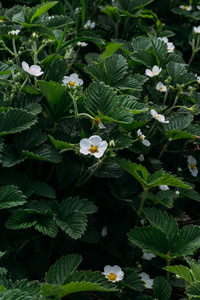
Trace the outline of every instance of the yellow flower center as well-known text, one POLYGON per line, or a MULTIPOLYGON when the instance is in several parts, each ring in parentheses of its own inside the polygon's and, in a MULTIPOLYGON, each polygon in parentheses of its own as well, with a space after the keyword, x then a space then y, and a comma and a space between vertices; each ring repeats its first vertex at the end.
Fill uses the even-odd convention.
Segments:
POLYGON ((87 29, 90 29, 91 26, 89 25, 87 25, 87 29))
POLYGON ((141 136, 140 134, 140 139, 143 140, 142 134, 141 136))
POLYGON ((28 70, 32 70, 32 68, 28 68, 28 70))
POLYGON ((162 90, 163 90, 163 87, 160 86, 159 89, 162 90))
POLYGON ((157 71, 152 71, 152 75, 153 74, 157 73, 157 71))
POLYGON ((93 144, 89 150, 92 154, 93 153, 98 152, 98 147, 94 145, 93 144))
POLYGON ((195 165, 196 164, 192 163, 191 162, 190 167, 193 171, 195 167, 195 165))
POLYGON ((75 84, 75 82, 73 81, 71 81, 69 82, 70 86, 74 86, 75 84))
POLYGON ((111 273, 108 275, 108 279, 111 281, 115 281, 117 277, 118 276, 114 273, 111 273))
POLYGON ((188 10, 188 6, 184 6, 184 9, 187 10, 188 10))
POLYGON ((0 22, 5 22, 5 20, 4 19, 0 19, 0 22))
POLYGON ((160 117, 161 116, 157 115, 157 118, 160 119, 160 117))

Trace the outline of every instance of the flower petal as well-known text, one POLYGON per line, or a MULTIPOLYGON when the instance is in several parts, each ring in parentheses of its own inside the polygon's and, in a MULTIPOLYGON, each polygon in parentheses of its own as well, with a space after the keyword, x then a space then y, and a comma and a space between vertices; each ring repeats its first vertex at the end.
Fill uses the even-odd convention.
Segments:
POLYGON ((89 138, 89 142, 93 145, 94 145, 98 146, 102 141, 101 137, 97 136, 99 135, 94 135, 95 136, 92 136, 89 138))
POLYGON ((29 66, 24 60, 22 63, 22 68, 27 72, 29 68, 29 66))

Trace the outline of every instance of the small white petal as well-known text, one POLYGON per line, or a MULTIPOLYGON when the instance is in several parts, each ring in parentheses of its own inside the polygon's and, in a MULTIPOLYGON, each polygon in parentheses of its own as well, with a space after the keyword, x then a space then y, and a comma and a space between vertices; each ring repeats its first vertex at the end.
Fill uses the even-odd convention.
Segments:
POLYGON ((146 146, 150 146, 151 144, 148 140, 144 139, 143 138, 142 143, 146 146))
POLYGON ((29 70, 29 65, 24 61, 22 63, 22 67, 27 73, 28 68, 29 70))
POLYGON ((169 190, 169 187, 166 185, 159 185, 160 190, 167 191, 165 190, 169 190))
POLYGON ((99 135, 93 135, 95 136, 91 136, 89 139, 89 142, 93 145, 98 146, 102 141, 101 137, 97 136, 99 135))
POLYGON ((101 231, 101 236, 104 237, 107 235, 107 226, 104 226, 101 231))

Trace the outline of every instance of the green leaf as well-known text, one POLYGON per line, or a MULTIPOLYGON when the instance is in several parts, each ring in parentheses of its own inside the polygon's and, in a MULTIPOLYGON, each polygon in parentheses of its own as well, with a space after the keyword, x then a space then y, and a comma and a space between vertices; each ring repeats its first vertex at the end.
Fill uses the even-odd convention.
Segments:
POLYGON ((172 248, 177 237, 178 231, 178 225, 176 221, 173 217, 168 215, 166 211, 163 212, 163 211, 155 209, 156 208, 147 208, 142 211, 145 213, 145 214, 151 225, 158 227, 164 231, 169 239, 169 246, 168 250, 169 252, 172 248))
POLYGON ((18 210, 13 214, 12 214, 6 222, 5 224, 8 229, 15 229, 13 230, 20 229, 24 229, 29 228, 36 224, 37 222, 35 211, 26 209, 28 210, 18 210))
POLYGON ((186 260, 189 265, 191 269, 192 274, 194 277, 196 281, 200 281, 200 264, 198 260, 198 263, 193 259, 189 257, 187 257, 186 260))
POLYGON ((159 256, 163 257, 167 257, 168 242, 168 238, 165 232, 159 228, 157 227, 147 226, 149 227, 142 227, 140 228, 136 227, 128 233, 129 241, 141 248, 144 252, 153 253, 159 256))
POLYGON ((65 212, 69 213, 74 212, 81 212, 85 214, 91 214, 97 212, 97 207, 94 203, 89 201, 86 199, 81 199, 77 196, 78 197, 70 197, 67 199, 62 201, 61 206, 60 205, 61 212, 65 212))
POLYGON ((27 157, 31 158, 32 159, 40 160, 49 162, 58 163, 61 161, 61 156, 59 152, 52 146, 51 145, 47 145, 43 144, 44 145, 37 147, 39 148, 35 148, 30 151, 27 150, 22 152, 27 155, 27 157))
POLYGON ((18 280, 13 283, 12 288, 13 289, 20 289, 20 290, 28 293, 28 295, 32 297, 32 300, 37 300, 39 297, 40 289, 40 285, 38 281, 29 281, 25 279, 21 280, 18 280))
POLYGON ((159 300, 168 300, 170 298, 172 289, 170 284, 169 283, 164 277, 160 276, 154 279, 153 284, 154 298, 158 299, 159 300))
POLYGON ((21 109, 11 109, 0 114, 0 136, 1 136, 14 133, 23 131, 28 129, 36 123, 37 121, 36 117, 30 113, 27 112, 21 109))
POLYGON ((169 74, 172 78, 173 84, 175 85, 176 83, 181 84, 182 84, 186 85, 196 81, 197 80, 195 75, 191 73, 187 73, 186 67, 181 63, 169 62, 166 67, 169 74))
POLYGON ((191 186, 185 183, 180 179, 176 177, 175 176, 168 173, 166 173, 161 169, 155 173, 149 178, 148 183, 147 185, 149 189, 160 185, 165 185, 177 187, 187 189, 191 189, 191 186))
POLYGON ((122 98, 122 100, 121 105, 130 109, 130 110, 134 115, 136 114, 140 114, 144 112, 148 111, 148 109, 145 105, 144 103, 141 103, 131 98, 133 97, 130 96, 126 96, 122 98))
POLYGON ((18 187, 11 185, 6 185, 8 186, 1 187, 0 190, 0 209, 10 208, 13 207, 23 205, 25 202, 26 204, 26 196, 22 194, 22 193, 18 188, 18 187))
POLYGON ((149 38, 147 37, 136 37, 136 39, 135 37, 131 43, 132 48, 133 46, 134 51, 142 50, 146 50, 150 48, 151 46, 151 42, 149 38))
POLYGON ((131 289, 138 291, 143 291, 144 289, 144 285, 142 281, 140 276, 135 272, 133 270, 125 269, 124 272, 124 278, 122 284, 131 289))
POLYGON ((190 125, 194 118, 192 114, 178 114, 174 116, 171 116, 169 119, 169 123, 163 124, 162 125, 165 131, 166 132, 174 130, 179 130, 179 131, 184 129, 190 125))
POLYGON ((197 250, 200 246, 200 226, 190 225, 183 227, 182 231, 181 229, 180 231, 177 239, 174 246, 173 252, 173 256, 175 257, 180 256, 184 256, 193 254, 195 250, 197 250))
POLYGON ((32 300, 32 296, 29 296, 27 292, 22 291, 18 289, 13 289, 11 290, 1 291, 0 296, 0 300, 32 300))
POLYGON ((54 284, 63 285, 66 279, 71 273, 75 271, 81 262, 82 261, 82 257, 79 255, 72 254, 64 257, 61 257, 55 264, 51 266, 49 270, 45 275, 45 279, 46 283, 50 284, 54 284))
POLYGON ((134 61, 144 64, 146 67, 151 68, 155 65, 157 64, 157 62, 155 56, 151 53, 145 50, 137 50, 139 51, 135 52, 131 55, 131 59, 134 61))
POLYGON ((192 283, 187 289, 186 287, 186 294, 191 297, 196 297, 200 298, 200 282, 196 282, 192 283))
POLYGON ((116 52, 119 48, 123 46, 123 44, 121 43, 112 43, 107 46, 106 47, 106 51, 102 54, 101 58, 102 60, 108 57, 109 56, 110 56, 116 52))
POLYGON ((54 199, 56 196, 56 194, 52 187, 47 184, 46 182, 38 181, 34 181, 31 185, 31 187, 33 191, 33 193, 37 195, 46 197, 54 199))
POLYGON ((3 151, 0 157, 0 162, 1 162, 3 167, 10 167, 20 163, 21 162, 22 162, 27 158, 25 154, 23 153, 18 153, 18 152, 17 148, 13 145, 5 145, 3 151))
POLYGON ((95 115, 103 115, 102 119, 107 119, 110 121, 115 121, 121 123, 128 123, 132 121, 132 115, 129 109, 123 108, 121 107, 120 102, 120 97, 117 96, 116 93, 111 87, 107 86, 102 82, 95 82, 91 84, 90 84, 86 92, 86 96, 85 105, 87 109, 95 115))
POLYGON ((41 92, 43 96, 47 99, 49 103, 53 106, 58 102, 61 96, 64 92, 65 91, 65 87, 58 83, 51 81, 48 82, 44 81, 38 81, 38 82, 40 89, 41 92))
POLYGON ((42 132, 39 128, 35 127, 32 127, 32 128, 25 131, 21 133, 16 134, 15 137, 15 143, 19 151, 20 150, 27 150, 39 145, 43 143, 47 140, 47 138, 46 134, 42 133, 42 132))
POLYGON ((177 132, 175 131, 177 130, 171 130, 173 131, 168 131, 166 134, 166 135, 168 139, 168 140, 172 141, 170 140, 186 139, 194 139, 194 135, 191 134, 185 131, 177 132))
POLYGON ((153 50, 159 62, 161 62, 166 58, 167 52, 167 44, 163 41, 151 35, 149 35, 152 45, 153 50))
POLYGON ((49 137, 53 145, 54 145, 56 149, 60 150, 67 149, 69 150, 74 148, 76 146, 73 144, 65 142, 55 139, 50 135, 49 136, 49 137))
MULTIPOLYGON (((49 71, 48 74, 48 80, 53 81, 60 82, 66 74, 68 65, 68 63, 66 59, 59 59, 51 66, 49 71)), ((52 20, 54 20, 53 18, 52 20)))
POLYGON ((44 13, 46 12, 58 3, 58 1, 51 1, 53 2, 48 2, 42 3, 38 5, 35 7, 34 8, 35 13, 33 14, 31 18, 30 23, 32 23, 34 19, 40 16, 44 13))
POLYGON ((118 12, 116 7, 107 6, 106 8, 100 10, 109 16, 113 21, 114 23, 118 23, 120 20, 120 16, 119 12, 118 12))
POLYGON ((140 164, 136 164, 129 161, 117 161, 117 163, 134 177, 139 181, 143 188, 146 187, 148 179, 149 174, 146 168, 140 164))
POLYGON ((181 265, 176 265, 172 266, 166 266, 164 269, 172 273, 177 275, 185 280, 190 283, 194 282, 194 279, 189 268, 185 266, 181 265))
POLYGON ((86 215, 81 212, 74 212, 70 213, 64 213, 67 215, 64 215, 58 218, 57 216, 55 220, 59 227, 73 239, 77 239, 81 237, 84 233, 86 229, 87 223, 87 219, 86 215))
POLYGON ((51 214, 50 216, 46 215, 41 215, 43 216, 37 216, 37 222, 34 226, 36 230, 37 230, 45 235, 47 235, 53 238, 56 237, 58 230, 58 228, 54 220, 53 221, 51 214))

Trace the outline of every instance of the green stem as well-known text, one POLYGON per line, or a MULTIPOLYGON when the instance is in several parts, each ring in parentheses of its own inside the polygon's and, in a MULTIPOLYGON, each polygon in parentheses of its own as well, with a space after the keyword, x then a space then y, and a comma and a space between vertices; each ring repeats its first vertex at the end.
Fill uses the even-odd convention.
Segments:
POLYGON ((146 195, 148 190, 149 189, 145 188, 144 189, 141 202, 140 205, 140 206, 137 219, 136 222, 135 226, 136 225, 137 226, 139 222, 140 218, 144 205, 146 199, 146 195))
POLYGON ((155 127, 157 122, 155 121, 153 125, 148 133, 146 138, 148 139, 148 137, 149 137, 151 132, 152 132, 155 127))
POLYGON ((78 116, 76 117, 82 116, 86 116, 93 120, 95 120, 93 119, 95 118, 90 115, 86 113, 81 113, 76 115, 78 116))
POLYGON ((33 41, 33 45, 34 59, 34 65, 37 65, 37 47, 36 40, 33 41))
POLYGON ((11 67, 11 72, 13 81, 15 81, 15 79, 13 67, 11 67))
POLYGON ((79 187, 85 184, 93 175, 96 171, 103 163, 104 162, 100 160, 96 165, 95 163, 96 166, 86 178, 82 181, 78 183, 77 183, 76 187, 79 187))
MULTIPOLYGON (((167 280, 169 283, 170 279, 170 273, 171 272, 167 271, 167 280)), ((166 259, 167 261, 167 266, 170 266, 170 261, 172 261, 168 258, 166 259)))
POLYGON ((68 67, 68 70, 71 69, 72 66, 76 60, 78 54, 80 49, 80 45, 71 63, 68 67))
POLYGON ((169 143, 169 141, 167 141, 167 142, 163 148, 158 158, 158 160, 160 160, 163 154, 169 143))
POLYGON ((21 87, 19 91, 19 95, 23 89, 29 78, 29 74, 28 73, 27 77, 21 87))
POLYGON ((15 38, 12 38, 12 41, 14 54, 16 61, 17 65, 20 66, 20 63, 18 55, 16 48, 15 42, 15 38))
POLYGON ((77 105, 77 101, 73 99, 74 109, 75 116, 77 119, 78 115, 78 110, 77 105))
POLYGON ((115 38, 118 39, 118 34, 119 24, 118 23, 114 23, 115 29, 115 38))
POLYGON ((81 14, 82 22, 82 28, 84 28, 85 22, 86 8, 86 0, 81 0, 82 10, 82 16, 81 14))

